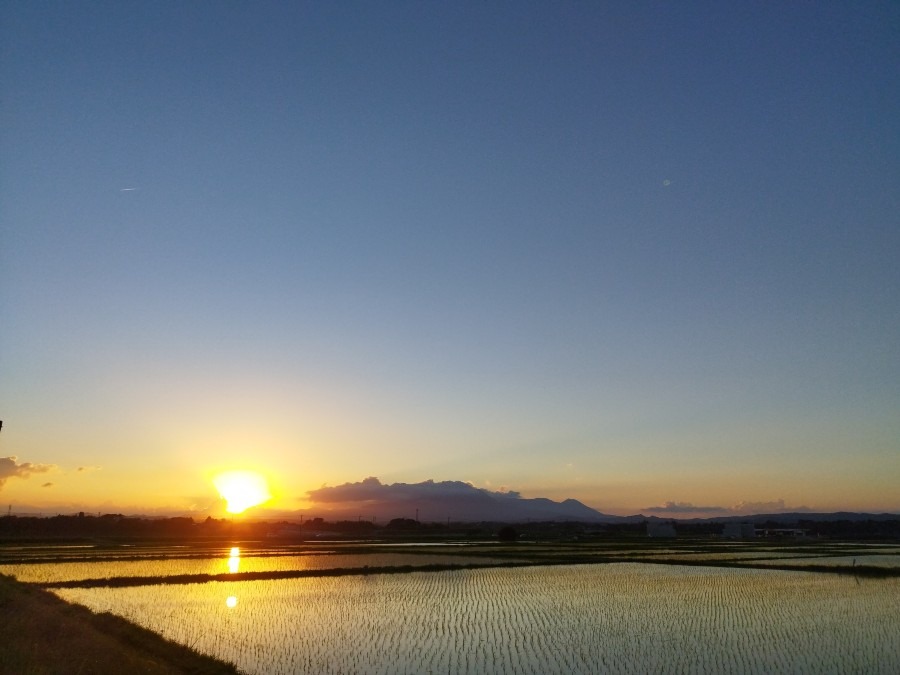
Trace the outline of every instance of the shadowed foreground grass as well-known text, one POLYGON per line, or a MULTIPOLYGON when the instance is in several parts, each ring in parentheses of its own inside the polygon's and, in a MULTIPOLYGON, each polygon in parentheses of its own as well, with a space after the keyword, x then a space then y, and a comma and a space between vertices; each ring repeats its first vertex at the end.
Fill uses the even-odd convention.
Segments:
POLYGON ((10 577, 0 574, 0 675, 133 674, 162 674, 189 673, 199 675, 239 674, 235 666, 198 653, 111 614, 96 614, 84 607, 67 603, 51 593, 19 583, 10 577))

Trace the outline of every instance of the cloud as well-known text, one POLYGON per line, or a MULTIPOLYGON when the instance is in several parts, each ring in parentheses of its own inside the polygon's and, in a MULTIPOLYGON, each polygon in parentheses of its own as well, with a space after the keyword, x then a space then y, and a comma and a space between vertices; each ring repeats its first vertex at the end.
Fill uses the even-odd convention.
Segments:
POLYGON ((98 466, 79 466, 76 471, 79 473, 98 470, 101 470, 102 467, 98 466))
POLYGON ((730 507, 720 506, 709 506, 695 505, 689 502, 666 502, 662 505, 644 508, 642 512, 669 514, 678 514, 682 515, 691 514, 700 516, 713 514, 722 515, 742 515, 793 512, 806 512, 810 511, 809 507, 803 506, 794 507, 786 505, 783 499, 773 501, 766 501, 760 502, 744 501, 730 507))
POLYGON ((50 482, 47 482, 43 484, 40 486, 43 488, 49 488, 54 486, 54 483, 50 482))
POLYGON ((332 487, 325 486, 308 492, 308 499, 316 503, 325 504, 366 504, 412 502, 424 499, 454 499, 462 497, 490 497, 501 496, 505 498, 519 498, 519 493, 510 491, 493 492, 473 487, 471 484, 460 481, 449 481, 435 482, 431 480, 410 484, 405 483, 383 484, 377 477, 368 477, 362 481, 354 483, 347 483, 332 487))
POLYGON ((56 469, 56 465, 50 464, 36 464, 29 462, 19 464, 17 456, 10 456, 6 457, 0 457, 0 490, 4 486, 7 480, 14 477, 25 479, 29 477, 33 474, 45 473, 50 471, 56 469))
POLYGON ((643 510, 654 513, 692 513, 701 514, 718 513, 724 511, 728 511, 727 507, 715 506, 698 506, 688 502, 675 502, 669 501, 659 506, 649 507, 643 510))
POLYGON ((382 519, 407 518, 421 518, 423 522, 445 522, 451 520, 466 522, 484 521, 507 522, 523 522, 529 520, 598 520, 604 516, 575 500, 556 502, 546 498, 523 498, 520 493, 502 485, 498 491, 477 487, 464 481, 440 481, 428 480, 418 483, 403 483, 385 484, 373 476, 361 481, 329 487, 325 486, 308 492, 307 500, 313 503, 311 516, 320 511, 335 519, 366 517, 382 519))
POLYGON ((731 509, 737 513, 760 513, 799 512, 808 512, 812 509, 806 506, 799 506, 795 507, 786 505, 783 498, 775 501, 759 502, 740 502, 731 509))
POLYGON ((375 477, 368 477, 362 481, 354 483, 347 483, 333 487, 324 486, 316 490, 308 491, 308 498, 314 502, 327 503, 364 502, 378 500, 384 497, 388 486, 384 485, 375 477))

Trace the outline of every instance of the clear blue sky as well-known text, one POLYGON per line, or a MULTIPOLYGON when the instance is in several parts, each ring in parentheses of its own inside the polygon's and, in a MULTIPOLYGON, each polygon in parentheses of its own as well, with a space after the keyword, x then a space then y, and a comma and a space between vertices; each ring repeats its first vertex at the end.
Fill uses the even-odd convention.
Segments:
POLYGON ((190 508, 210 491, 208 471, 251 465, 269 472, 284 507, 296 508, 310 489, 376 475, 384 481, 461 480, 529 496, 574 497, 607 512, 632 512, 671 502, 669 512, 753 504, 900 511, 900 5, 894 2, 501 2, 116 2, 3 2, 0 9, 0 418, 5 419, 0 455, 51 467, 10 476, 0 487, 2 503, 190 508))

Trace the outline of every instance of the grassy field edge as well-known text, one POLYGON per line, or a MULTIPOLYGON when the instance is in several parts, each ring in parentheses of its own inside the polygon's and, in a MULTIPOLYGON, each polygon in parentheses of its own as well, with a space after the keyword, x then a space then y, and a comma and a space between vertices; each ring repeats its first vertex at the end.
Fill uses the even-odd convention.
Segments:
POLYGON ((121 673, 160 674, 186 673, 200 675, 236 675, 241 672, 233 665, 199 653, 121 618, 107 613, 97 614, 82 606, 68 603, 48 591, 23 584, 8 576, 0 575, 0 674, 33 675, 72 673, 117 674, 121 673))

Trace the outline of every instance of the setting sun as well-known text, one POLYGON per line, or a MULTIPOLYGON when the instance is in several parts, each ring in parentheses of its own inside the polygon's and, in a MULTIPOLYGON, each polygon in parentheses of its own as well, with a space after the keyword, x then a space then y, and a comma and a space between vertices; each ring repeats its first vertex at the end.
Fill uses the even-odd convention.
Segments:
POLYGON ((223 472, 212 479, 213 483, 222 497, 227 503, 226 510, 230 513, 241 513, 250 507, 259 505, 272 498, 265 478, 257 472, 242 470, 223 472))

